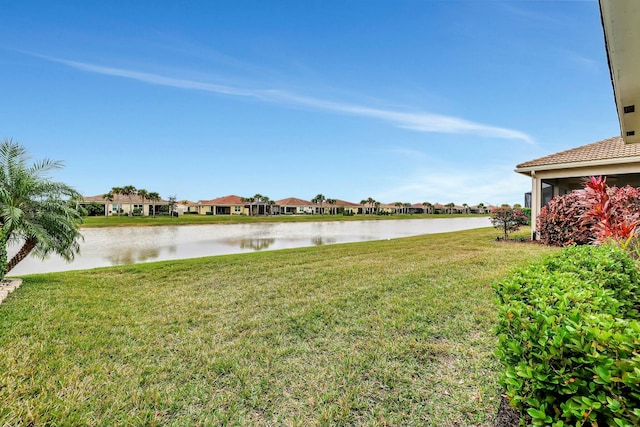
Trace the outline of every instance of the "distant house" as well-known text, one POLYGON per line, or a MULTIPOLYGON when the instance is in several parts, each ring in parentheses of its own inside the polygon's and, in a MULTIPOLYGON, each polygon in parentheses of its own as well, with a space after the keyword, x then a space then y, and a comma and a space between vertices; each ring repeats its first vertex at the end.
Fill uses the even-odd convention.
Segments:
POLYGON ((131 215, 138 215, 147 216, 157 214, 164 212, 168 213, 168 208, 169 202, 165 200, 152 201, 148 199, 143 199, 138 195, 113 195, 113 200, 108 200, 101 194, 96 196, 83 196, 83 200, 79 205, 86 206, 92 204, 96 204, 104 206, 104 216, 112 216, 120 214, 131 215))
POLYGON ((312 214, 316 213, 318 206, 312 202, 297 198, 292 197, 288 198, 282 199, 275 202, 279 207, 282 214, 312 214))
POLYGON ((532 217, 532 234, 536 229, 536 219, 542 207, 546 205, 554 196, 565 194, 579 188, 583 188, 585 179, 591 176, 607 176, 607 184, 621 186, 629 185, 640 188, 640 144, 625 144, 623 137, 618 136, 522 163, 516 166, 515 172, 531 177, 532 183, 531 199, 532 217))
POLYGON ((335 213, 340 214, 352 214, 354 215, 358 213, 361 208, 360 204, 347 201, 338 199, 334 199, 336 203, 332 205, 327 205, 331 208, 331 207, 335 208, 335 213))
POLYGON ((209 200, 199 200, 196 204, 197 212, 202 215, 249 215, 249 210, 248 203, 242 197, 234 195, 230 195, 209 200))

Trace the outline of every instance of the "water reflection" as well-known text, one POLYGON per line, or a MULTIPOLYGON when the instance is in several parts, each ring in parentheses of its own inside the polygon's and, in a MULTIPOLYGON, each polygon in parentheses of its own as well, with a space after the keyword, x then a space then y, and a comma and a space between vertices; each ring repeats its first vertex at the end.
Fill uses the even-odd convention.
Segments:
MULTIPOLYGON (((160 254, 160 250, 157 248, 147 248, 138 250, 131 248, 125 248, 117 250, 112 250, 106 255, 106 259, 113 265, 120 265, 151 261, 156 260, 160 254)), ((175 252, 175 247, 173 249, 175 252)), ((171 248, 169 248, 170 252, 171 248)))
POLYGON ((275 238, 258 238, 254 239, 242 239, 238 242, 239 241, 230 241, 231 244, 236 244, 239 248, 244 249, 249 248, 258 251, 269 248, 275 242, 275 238))
POLYGON ((316 246, 320 246, 330 244, 336 243, 336 239, 334 238, 325 237, 321 236, 316 236, 311 239, 311 241, 312 245, 316 246))
MULTIPOLYGON (((81 244, 81 254, 70 264, 58 257, 52 257, 45 261, 30 257, 21 262, 11 273, 15 275, 82 269, 163 260, 181 259, 256 251, 386 239, 485 227, 491 226, 487 217, 468 218, 416 219, 407 220, 355 221, 308 223, 228 224, 187 226, 131 227, 92 229, 82 229, 85 240, 81 244)), ((19 249, 15 247, 9 250, 10 257, 19 249)))

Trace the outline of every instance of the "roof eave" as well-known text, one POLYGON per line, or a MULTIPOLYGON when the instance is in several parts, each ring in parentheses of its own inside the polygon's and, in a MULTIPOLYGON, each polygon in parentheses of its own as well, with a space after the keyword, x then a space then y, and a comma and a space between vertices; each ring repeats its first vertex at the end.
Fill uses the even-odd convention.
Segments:
POLYGON ((541 171, 565 169, 574 169, 588 167, 612 165, 632 163, 640 163, 640 156, 635 156, 633 157, 628 157, 612 159, 602 159, 598 160, 577 162, 542 165, 523 167, 519 167, 515 169, 515 172, 530 176, 532 172, 541 171))

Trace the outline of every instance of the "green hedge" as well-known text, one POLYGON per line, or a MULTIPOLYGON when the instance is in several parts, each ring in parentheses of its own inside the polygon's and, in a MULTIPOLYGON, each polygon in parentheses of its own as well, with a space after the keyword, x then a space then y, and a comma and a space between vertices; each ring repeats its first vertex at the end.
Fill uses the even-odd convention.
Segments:
POLYGON ((532 425, 575 426, 640 426, 640 276, 637 265, 622 249, 612 246, 573 246, 541 263, 518 271, 496 286, 499 302, 498 355, 505 367, 501 380, 511 404, 529 416, 532 425))

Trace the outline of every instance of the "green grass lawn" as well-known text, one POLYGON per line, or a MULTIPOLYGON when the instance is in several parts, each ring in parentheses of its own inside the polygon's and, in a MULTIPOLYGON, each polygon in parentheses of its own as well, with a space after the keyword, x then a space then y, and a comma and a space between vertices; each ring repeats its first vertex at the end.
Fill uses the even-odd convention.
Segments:
POLYGON ((24 277, 24 284, 0 305, 0 425, 291 426, 491 426, 498 406, 498 363, 493 353, 496 341, 492 331, 496 309, 491 285, 513 268, 553 250, 539 245, 494 242, 498 233, 493 228, 382 241, 336 245, 165 262, 24 277))
POLYGON ((152 217, 147 216, 143 217, 114 216, 110 217, 84 217, 83 227, 107 227, 130 226, 193 225, 219 223, 243 223, 266 222, 302 222, 325 221, 348 221, 404 219, 446 218, 459 217, 489 216, 487 214, 431 214, 427 215, 421 214, 410 215, 405 213, 395 215, 356 215, 352 216, 336 215, 285 215, 263 216, 219 215, 183 215, 179 217, 162 216, 152 217))

